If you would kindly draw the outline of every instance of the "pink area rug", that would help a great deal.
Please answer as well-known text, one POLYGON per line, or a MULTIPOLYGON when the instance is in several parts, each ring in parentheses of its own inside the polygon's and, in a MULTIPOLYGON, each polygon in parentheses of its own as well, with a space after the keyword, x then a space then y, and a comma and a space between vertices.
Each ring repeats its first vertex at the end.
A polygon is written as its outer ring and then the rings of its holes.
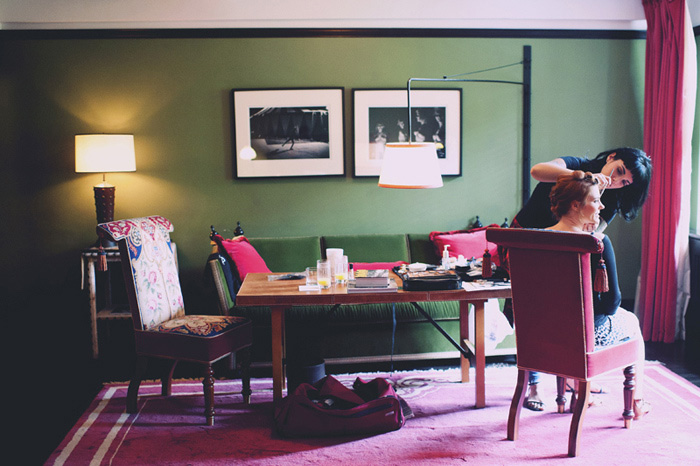
POLYGON ((601 402, 588 410, 583 425, 580 453, 577 458, 567 458, 568 431, 571 414, 556 414, 554 376, 543 375, 540 392, 547 404, 544 412, 521 411, 520 439, 514 442, 506 440, 506 422, 517 371, 513 366, 487 366, 487 408, 474 410, 474 384, 460 384, 458 370, 339 375, 338 379, 350 385, 358 375, 366 379, 381 376, 393 380, 398 394, 408 402, 415 415, 399 430, 374 436, 292 439, 280 437, 273 429, 271 379, 254 379, 252 405, 245 405, 242 400, 239 381, 216 381, 216 426, 204 427, 202 385, 196 381, 179 381, 174 384, 173 397, 159 397, 159 385, 151 383, 142 386, 138 414, 125 415, 126 383, 107 384, 87 411, 49 459, 47 464, 188 465, 245 464, 258 465, 339 464, 350 463, 363 465, 448 464, 487 464, 502 465, 520 463, 623 465, 634 464, 700 465, 700 389, 657 363, 649 362, 646 371, 646 397, 654 405, 651 413, 625 431, 622 419, 622 375, 614 374, 597 379, 611 390, 609 394, 595 396, 601 402))

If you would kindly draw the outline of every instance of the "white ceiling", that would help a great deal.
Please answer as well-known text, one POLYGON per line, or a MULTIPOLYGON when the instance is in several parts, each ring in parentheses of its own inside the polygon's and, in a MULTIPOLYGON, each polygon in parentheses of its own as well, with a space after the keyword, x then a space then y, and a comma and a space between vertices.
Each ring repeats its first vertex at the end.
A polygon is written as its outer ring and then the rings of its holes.
MULTIPOLYGON (((646 30, 642 0, 366 0, 102 0, 0 0, 0 29, 123 29, 198 28, 482 28, 513 29, 646 30)), ((693 25, 700 25, 700 0, 687 0, 693 25)))

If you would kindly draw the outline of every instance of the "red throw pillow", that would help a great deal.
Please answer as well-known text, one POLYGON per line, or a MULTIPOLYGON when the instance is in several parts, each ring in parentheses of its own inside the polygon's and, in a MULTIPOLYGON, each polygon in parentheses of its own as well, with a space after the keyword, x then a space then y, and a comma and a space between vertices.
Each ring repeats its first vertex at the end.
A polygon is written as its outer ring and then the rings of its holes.
POLYGON ((269 273, 271 272, 263 259, 252 245, 250 244, 245 236, 239 236, 232 239, 222 239, 221 243, 235 264, 242 282, 248 273, 269 273))
POLYGON ((499 256, 497 250, 497 244, 486 241, 486 229, 490 227, 498 227, 497 223, 488 226, 469 230, 458 230, 446 232, 431 232, 429 236, 434 245, 438 257, 442 257, 442 253, 445 245, 449 245, 448 251, 451 257, 457 257, 461 254, 468 260, 474 257, 481 258, 487 248, 492 257, 492 262, 498 266, 500 266, 499 256))
POLYGON ((404 261, 397 261, 395 262, 371 262, 373 263, 353 262, 352 264, 354 270, 390 270, 397 266, 400 266, 408 263, 404 261))

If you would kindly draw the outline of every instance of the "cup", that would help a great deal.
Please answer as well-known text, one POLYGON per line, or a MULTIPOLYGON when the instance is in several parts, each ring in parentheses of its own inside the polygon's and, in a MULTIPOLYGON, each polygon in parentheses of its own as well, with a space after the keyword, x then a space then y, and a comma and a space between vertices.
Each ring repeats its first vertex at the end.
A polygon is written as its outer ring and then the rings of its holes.
POLYGON ((337 262, 342 258, 343 254, 343 248, 326 248, 326 258, 330 263, 331 271, 334 276, 335 267, 337 262))
POLYGON ((332 279, 331 268, 330 261, 326 260, 317 260, 317 282, 321 289, 326 289, 330 288, 332 279))
POLYGON ((309 286, 318 286, 317 273, 317 267, 307 267, 305 272, 306 278, 306 285, 309 286))
POLYGON ((348 280, 348 260, 347 256, 343 256, 334 264, 334 273, 333 271, 335 282, 338 284, 346 284, 348 280))

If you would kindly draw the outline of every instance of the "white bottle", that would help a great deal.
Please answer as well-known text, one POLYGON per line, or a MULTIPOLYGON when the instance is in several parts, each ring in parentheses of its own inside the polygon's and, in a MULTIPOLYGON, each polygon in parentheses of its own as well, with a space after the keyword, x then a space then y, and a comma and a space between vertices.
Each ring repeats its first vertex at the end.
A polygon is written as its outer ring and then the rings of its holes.
POLYGON ((442 255, 442 259, 441 264, 444 270, 449 270, 451 267, 451 263, 449 253, 447 248, 451 245, 445 245, 444 248, 442 255))

